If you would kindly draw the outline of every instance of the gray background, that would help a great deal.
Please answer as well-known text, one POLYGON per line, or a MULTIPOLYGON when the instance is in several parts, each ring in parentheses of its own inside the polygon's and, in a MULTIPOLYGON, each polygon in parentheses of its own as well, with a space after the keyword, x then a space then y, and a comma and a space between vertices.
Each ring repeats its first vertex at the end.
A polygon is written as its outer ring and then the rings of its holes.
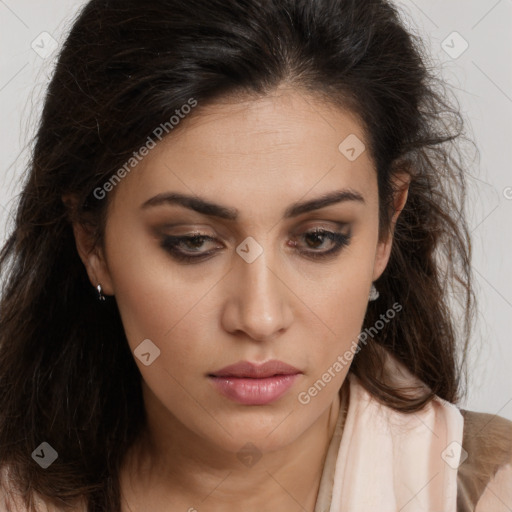
MULTIPOLYGON (((512 0, 398 0, 404 19, 411 30, 425 38, 431 49, 433 61, 439 70, 439 74, 449 82, 466 118, 466 131, 478 147, 479 155, 473 151, 474 164, 467 171, 469 189, 468 208, 474 252, 473 262, 474 282, 479 303, 478 316, 471 340, 472 345, 470 370, 471 382, 467 401, 461 404, 464 408, 496 414, 512 419, 512 341, 510 335, 512 311, 512 278, 509 255, 512 248, 512 174, 510 168, 512 150, 512 0), (458 56, 465 45, 469 45, 465 52, 458 56)), ((41 106, 41 100, 53 67, 53 56, 44 54, 50 49, 48 33, 60 45, 79 8, 84 2, 76 0, 49 0, 42 2, 23 0, 0 0, 0 149, 2 157, 0 171, 0 242, 4 240, 9 225, 12 200, 19 191, 41 106)))

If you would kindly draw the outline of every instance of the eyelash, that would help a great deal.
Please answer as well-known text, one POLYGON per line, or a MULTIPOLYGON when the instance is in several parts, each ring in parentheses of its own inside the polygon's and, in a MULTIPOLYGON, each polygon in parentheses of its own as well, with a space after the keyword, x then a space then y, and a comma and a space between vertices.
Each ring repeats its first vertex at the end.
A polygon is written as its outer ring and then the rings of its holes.
MULTIPOLYGON (((208 258, 215 250, 210 251, 194 256, 185 253, 177 248, 180 244, 192 241, 215 241, 215 238, 199 233, 189 236, 166 236, 161 243, 161 247, 165 250, 170 253, 172 257, 178 261, 192 263, 199 262, 208 258)), ((321 252, 315 251, 298 251, 308 257, 316 260, 325 259, 337 255, 342 249, 350 244, 352 233, 346 234, 330 231, 323 229, 314 229, 304 233, 300 236, 319 235, 327 238, 334 242, 334 247, 330 250, 321 252)))

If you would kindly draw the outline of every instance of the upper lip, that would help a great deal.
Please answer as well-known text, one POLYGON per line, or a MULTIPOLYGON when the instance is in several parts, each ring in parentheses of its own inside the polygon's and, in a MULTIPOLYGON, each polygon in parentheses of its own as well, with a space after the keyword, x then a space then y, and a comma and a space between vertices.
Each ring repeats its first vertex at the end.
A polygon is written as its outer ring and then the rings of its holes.
POLYGON ((302 373, 300 370, 290 365, 278 360, 270 360, 261 364, 245 361, 241 361, 223 368, 210 374, 210 376, 221 377, 234 377, 263 378, 279 375, 288 375, 302 373))

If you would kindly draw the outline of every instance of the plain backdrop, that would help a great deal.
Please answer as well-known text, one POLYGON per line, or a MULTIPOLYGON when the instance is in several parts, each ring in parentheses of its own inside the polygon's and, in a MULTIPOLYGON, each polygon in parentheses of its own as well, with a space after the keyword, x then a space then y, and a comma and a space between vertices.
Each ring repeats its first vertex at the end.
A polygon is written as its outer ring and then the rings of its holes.
MULTIPOLYGON (((510 332, 512 313, 512 275, 510 271, 510 257, 512 245, 512 0, 399 0, 399 5, 409 29, 425 39, 441 76, 449 83, 466 119, 466 133, 475 141, 479 154, 474 153, 472 167, 466 169, 469 191, 467 203, 474 253, 472 266, 478 303, 478 316, 471 339, 470 387, 467 400, 460 405, 465 408, 499 415, 512 419, 512 341, 510 332)), ((11 220, 13 200, 18 193, 29 156, 30 146, 41 109, 41 101, 54 64, 55 53, 47 55, 54 39, 56 45, 61 45, 72 22, 83 2, 78 0, 48 0, 44 2, 25 0, 0 0, 0 155, 0 242, 4 241, 11 220)))

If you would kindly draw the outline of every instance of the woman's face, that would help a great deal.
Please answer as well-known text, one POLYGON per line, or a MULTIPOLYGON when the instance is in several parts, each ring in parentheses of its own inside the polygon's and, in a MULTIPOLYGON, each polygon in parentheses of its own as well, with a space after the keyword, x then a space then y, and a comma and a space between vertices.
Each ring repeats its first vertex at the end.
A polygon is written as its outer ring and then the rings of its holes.
POLYGON ((372 281, 379 277, 388 261, 390 244, 378 243, 378 193, 375 169, 367 151, 362 148, 363 131, 355 118, 299 92, 283 89, 274 95, 241 103, 221 102, 193 114, 177 132, 160 142, 117 186, 109 208, 104 252, 86 262, 92 284, 101 283, 105 294, 115 295, 129 344, 142 376, 146 407, 154 417, 169 418, 188 432, 215 446, 238 452, 249 440, 264 453, 289 444, 307 430, 334 402, 350 365, 334 365, 345 352, 353 349, 362 325, 372 281), (297 368, 297 375, 258 380, 239 377, 222 378, 221 368, 244 361, 256 364, 275 359, 297 368), (349 190, 353 196, 323 204, 314 201, 349 190), (166 193, 194 197, 190 205, 165 199, 166 193), (195 236, 205 237, 178 242, 170 237, 195 236), (308 392, 317 383, 317 392, 308 392))

